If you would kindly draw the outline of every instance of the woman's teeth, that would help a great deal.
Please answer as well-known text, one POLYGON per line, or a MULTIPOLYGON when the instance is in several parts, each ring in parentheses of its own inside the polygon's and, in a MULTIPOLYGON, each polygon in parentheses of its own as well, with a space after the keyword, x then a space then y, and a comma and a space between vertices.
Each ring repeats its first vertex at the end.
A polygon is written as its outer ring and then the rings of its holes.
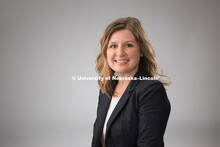
POLYGON ((116 60, 117 63, 124 63, 130 61, 128 60, 119 60, 121 61, 116 60))

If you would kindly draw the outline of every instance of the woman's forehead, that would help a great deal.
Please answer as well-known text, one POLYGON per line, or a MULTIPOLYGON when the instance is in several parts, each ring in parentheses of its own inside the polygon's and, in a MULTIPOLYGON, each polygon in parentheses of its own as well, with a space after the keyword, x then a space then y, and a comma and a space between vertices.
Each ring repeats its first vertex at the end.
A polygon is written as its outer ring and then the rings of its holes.
POLYGON ((136 42, 135 38, 132 32, 126 29, 125 30, 121 30, 114 32, 111 36, 109 40, 109 43, 113 43, 124 42, 136 42))

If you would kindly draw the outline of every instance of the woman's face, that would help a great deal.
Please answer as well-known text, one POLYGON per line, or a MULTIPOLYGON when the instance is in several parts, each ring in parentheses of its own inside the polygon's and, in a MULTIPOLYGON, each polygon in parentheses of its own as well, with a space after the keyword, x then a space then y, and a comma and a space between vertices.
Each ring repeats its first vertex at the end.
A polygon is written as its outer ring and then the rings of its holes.
POLYGON ((118 76, 135 76, 133 75, 137 72, 140 59, 140 56, 142 56, 138 45, 133 35, 129 30, 125 29, 124 30, 120 30, 112 34, 109 41, 107 51, 107 58, 108 64, 111 68, 113 70, 117 73, 118 76))

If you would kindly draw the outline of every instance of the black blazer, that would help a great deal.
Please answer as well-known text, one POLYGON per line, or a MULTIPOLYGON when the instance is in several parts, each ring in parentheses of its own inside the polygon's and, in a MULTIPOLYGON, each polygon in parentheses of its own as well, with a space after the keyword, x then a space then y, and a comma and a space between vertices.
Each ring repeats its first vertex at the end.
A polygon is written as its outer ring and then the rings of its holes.
MULTIPOLYGON (((170 112, 170 103, 167 97, 165 89, 161 82, 157 80, 140 80, 131 80, 127 88, 120 99, 112 113, 107 123, 106 132, 105 147, 164 147, 164 143, 163 138, 167 123, 170 112)), ((101 139, 103 131, 103 128, 108 109, 111 101, 111 94, 109 98, 107 95, 100 92, 99 97, 97 112, 97 117, 93 126, 93 130, 92 147, 101 147, 101 139)), ((136 73, 134 77, 151 77, 143 68, 139 68, 138 72, 136 73)), ((117 81, 113 81, 113 89, 117 82, 117 81)))

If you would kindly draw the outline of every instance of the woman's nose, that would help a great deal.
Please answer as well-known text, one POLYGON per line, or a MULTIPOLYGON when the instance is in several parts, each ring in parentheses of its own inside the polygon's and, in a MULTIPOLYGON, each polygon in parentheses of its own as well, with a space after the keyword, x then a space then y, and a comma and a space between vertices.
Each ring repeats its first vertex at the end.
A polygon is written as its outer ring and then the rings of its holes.
POLYGON ((125 53, 123 47, 124 46, 119 46, 117 50, 117 51, 116 55, 120 57, 125 55, 125 53))

